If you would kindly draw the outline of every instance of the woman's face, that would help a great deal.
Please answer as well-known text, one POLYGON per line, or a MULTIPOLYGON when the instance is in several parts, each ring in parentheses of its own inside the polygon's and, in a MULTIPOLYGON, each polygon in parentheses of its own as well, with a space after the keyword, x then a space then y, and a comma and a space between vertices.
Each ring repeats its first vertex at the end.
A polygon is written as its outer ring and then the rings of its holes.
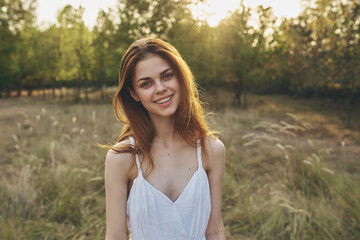
POLYGON ((137 63, 132 81, 133 90, 130 90, 131 95, 136 101, 140 101, 148 112, 152 120, 155 117, 171 117, 176 111, 180 103, 180 89, 179 82, 174 70, 167 61, 158 55, 154 54, 143 59, 137 63))

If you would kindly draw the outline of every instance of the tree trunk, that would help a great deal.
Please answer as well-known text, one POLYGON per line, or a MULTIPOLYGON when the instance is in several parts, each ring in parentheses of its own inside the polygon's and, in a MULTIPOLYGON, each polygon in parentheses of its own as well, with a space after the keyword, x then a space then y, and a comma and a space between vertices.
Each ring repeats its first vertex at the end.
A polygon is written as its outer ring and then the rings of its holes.
POLYGON ((238 80, 237 82, 233 82, 233 87, 234 93, 233 104, 240 106, 242 105, 241 98, 244 89, 243 82, 242 80, 238 80))
POLYGON ((100 88, 101 92, 101 100, 104 101, 105 100, 104 97, 104 90, 103 86, 100 88))
POLYGON ((56 98, 55 89, 55 77, 54 79, 52 76, 51 81, 52 85, 51 83, 52 89, 52 98, 55 99, 56 98))
POLYGON ((65 87, 65 100, 68 100, 68 87, 65 87))
POLYGON ((58 90, 59 88, 59 95, 61 101, 63 98, 62 86, 59 86, 58 90))
POLYGON ((104 91, 104 87, 105 89, 104 83, 103 85, 101 80, 100 83, 100 88, 101 100, 104 101, 105 100, 104 91))
POLYGON ((241 91, 239 89, 235 89, 235 92, 233 100, 233 104, 241 106, 241 91))
POLYGON ((17 88, 17 92, 16 96, 19 97, 21 96, 22 88, 20 87, 17 88))
POLYGON ((351 128, 352 127, 351 124, 351 112, 352 108, 351 110, 352 104, 352 96, 351 89, 347 95, 346 104, 346 126, 347 128, 351 128))
POLYGON ((74 94, 74 100, 75 102, 79 102, 80 101, 81 87, 81 81, 79 80, 75 80, 76 88, 76 90, 74 94))
POLYGON ((85 87, 84 91, 85 89, 85 102, 88 103, 89 103, 88 92, 88 86, 85 85, 84 89, 85 87))
POLYGON ((11 92, 10 88, 6 88, 5 92, 5 96, 8 98, 11 97, 11 92))
POLYGON ((46 98, 46 90, 43 84, 42 89, 42 97, 44 101, 46 98))
POLYGON ((83 81, 84 87, 83 85, 85 92, 85 100, 86 104, 89 103, 88 90, 88 81, 86 73, 84 72, 83 76, 84 76, 83 81))
POLYGON ((243 104, 244 102, 243 107, 245 109, 247 109, 247 89, 245 84, 244 83, 243 96, 243 104))
POLYGON ((108 88, 105 84, 105 90, 104 91, 105 95, 105 99, 108 100, 109 98, 109 93, 108 88))

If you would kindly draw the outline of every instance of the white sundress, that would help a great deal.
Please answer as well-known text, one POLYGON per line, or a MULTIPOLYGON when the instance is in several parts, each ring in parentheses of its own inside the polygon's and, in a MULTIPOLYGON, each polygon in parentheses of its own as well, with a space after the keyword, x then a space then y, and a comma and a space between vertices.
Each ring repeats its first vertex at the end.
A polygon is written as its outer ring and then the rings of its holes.
MULTIPOLYGON (((130 232, 130 240, 206 240, 205 233, 209 220, 211 209, 211 203, 208 177, 203 167, 201 157, 201 147, 198 141, 197 154, 198 167, 178 198, 174 202, 167 196, 148 182, 143 176, 140 166, 139 156, 136 153, 136 162, 138 169, 138 175, 134 180, 127 202, 127 212, 128 224, 130 232)), ((130 137, 131 144, 135 146, 134 138, 130 137)))

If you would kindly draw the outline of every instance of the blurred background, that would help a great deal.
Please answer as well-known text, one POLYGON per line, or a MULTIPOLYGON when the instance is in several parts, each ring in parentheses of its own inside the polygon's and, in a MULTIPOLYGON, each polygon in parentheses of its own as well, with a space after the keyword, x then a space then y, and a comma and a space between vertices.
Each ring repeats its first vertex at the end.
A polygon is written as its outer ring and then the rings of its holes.
POLYGON ((227 239, 360 239, 360 162, 360 0, 109 0, 97 1, 0 0, 0 239, 105 239, 105 202, 103 172, 105 153, 97 144, 113 144, 121 130, 121 124, 116 121, 111 103, 116 88, 121 58, 130 44, 141 37, 158 37, 169 42, 177 48, 191 68, 201 91, 210 127, 220 132, 219 136, 227 148, 223 195, 223 216, 227 239))

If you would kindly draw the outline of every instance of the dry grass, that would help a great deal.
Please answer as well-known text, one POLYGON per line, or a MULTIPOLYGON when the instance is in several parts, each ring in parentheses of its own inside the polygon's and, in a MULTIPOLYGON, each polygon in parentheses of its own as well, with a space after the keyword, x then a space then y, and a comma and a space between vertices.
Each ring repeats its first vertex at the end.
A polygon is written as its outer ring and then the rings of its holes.
MULTIPOLYGON (((228 103, 231 99, 227 93, 223 99, 221 93, 217 93, 216 97, 209 95, 215 114, 209 115, 208 120, 213 127, 221 132, 221 138, 227 147, 226 171, 224 178, 223 205, 223 217, 228 239, 360 239, 360 203, 359 174, 360 168, 356 160, 360 143, 355 141, 360 132, 355 129, 346 134, 338 118, 325 107, 323 113, 315 109, 312 115, 312 108, 301 102, 301 107, 294 101, 273 96, 249 96, 251 105, 247 111, 233 107, 228 103), (335 133, 328 134, 323 128, 329 123, 335 133)), ((110 104, 75 104, 53 103, 32 98, 25 100, 1 100, 0 105, 1 142, 2 148, 0 152, 0 239, 104 239, 105 223, 105 205, 103 175, 103 167, 105 152, 97 147, 96 143, 108 144, 115 140, 121 128, 116 121, 110 104)))

